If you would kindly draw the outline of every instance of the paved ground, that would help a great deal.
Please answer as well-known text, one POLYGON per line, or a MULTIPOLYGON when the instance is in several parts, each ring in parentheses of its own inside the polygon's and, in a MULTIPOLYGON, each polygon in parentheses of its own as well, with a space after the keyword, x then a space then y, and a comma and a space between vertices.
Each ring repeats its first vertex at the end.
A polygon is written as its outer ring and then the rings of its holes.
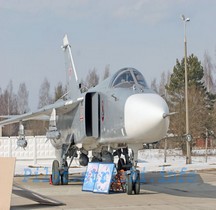
POLYGON ((76 175, 70 176, 71 181, 69 185, 65 186, 53 186, 48 183, 49 178, 45 176, 39 176, 36 180, 34 176, 27 179, 24 177, 15 177, 14 182, 20 186, 60 201, 66 204, 61 206, 50 206, 42 205, 30 200, 18 196, 13 194, 12 196, 11 207, 12 210, 19 209, 42 209, 46 210, 51 209, 76 209, 85 210, 100 209, 109 210, 116 209, 114 210, 134 209, 138 210, 143 209, 163 209, 167 210, 180 209, 216 209, 216 169, 211 169, 195 172, 187 172, 183 171, 180 173, 172 173, 154 172, 142 174, 141 178, 144 182, 141 186, 141 191, 140 195, 128 195, 124 193, 97 194, 89 192, 83 192, 82 187, 81 176, 76 175), (24 179, 27 182, 23 182, 24 179))

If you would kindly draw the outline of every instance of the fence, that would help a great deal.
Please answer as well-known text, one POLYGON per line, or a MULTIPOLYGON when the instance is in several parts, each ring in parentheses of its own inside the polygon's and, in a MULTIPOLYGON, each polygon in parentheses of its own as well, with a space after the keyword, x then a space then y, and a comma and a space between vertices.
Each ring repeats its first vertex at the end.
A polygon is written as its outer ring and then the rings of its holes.
POLYGON ((34 165, 46 160, 51 160, 55 159, 55 150, 54 148, 48 140, 46 143, 46 137, 44 136, 27 136, 26 138, 28 142, 28 146, 24 149, 19 147, 17 147, 17 137, 0 137, 0 156, 5 157, 16 157, 16 162, 23 161, 27 161, 34 165))

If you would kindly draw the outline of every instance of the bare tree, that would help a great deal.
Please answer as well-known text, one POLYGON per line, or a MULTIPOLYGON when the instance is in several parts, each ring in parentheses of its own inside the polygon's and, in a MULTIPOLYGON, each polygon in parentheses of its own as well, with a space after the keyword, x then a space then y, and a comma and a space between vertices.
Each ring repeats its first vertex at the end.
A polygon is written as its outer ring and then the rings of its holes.
POLYGON ((104 80, 109 77, 110 71, 110 65, 109 64, 105 66, 104 74, 103 79, 104 80))
POLYGON ((160 82, 158 89, 158 91, 161 96, 165 96, 165 91, 166 93, 165 87, 167 82, 166 79, 167 78, 165 73, 164 71, 161 75, 160 82))
POLYGON ((64 96, 64 95, 67 91, 67 90, 66 86, 65 89, 60 81, 57 86, 55 88, 55 96, 54 100, 56 101, 64 96))
MULTIPOLYGON (((38 108, 40 108, 50 104, 53 103, 53 100, 50 94, 50 84, 46 77, 42 83, 40 87, 39 94, 39 101, 38 108)), ((40 135, 45 134, 46 129, 48 129, 48 126, 49 122, 45 121, 38 121, 33 120, 28 122, 27 123, 27 128, 32 131, 32 135, 40 135)))
POLYGON ((19 86, 19 87, 17 95, 17 102, 18 108, 17 106, 18 112, 19 114, 23 114, 29 111, 28 100, 29 92, 27 90, 25 83, 21 83, 19 86))
POLYGON ((205 52, 204 55, 204 59, 203 64, 204 72, 203 81, 207 89, 207 92, 211 92, 211 93, 215 92, 214 81, 213 75, 214 67, 212 63, 212 60, 209 54, 207 53, 209 52, 205 52))
POLYGON ((1 114, 6 115, 12 115, 17 114, 17 98, 13 91, 13 83, 14 82, 10 81, 5 90, 1 95, 1 114))
POLYGON ((0 114, 3 115, 6 113, 4 107, 6 107, 4 103, 5 103, 4 98, 4 94, 1 88, 0 89, 0 102, 1 100, 0 107, 0 114))
POLYGON ((158 89, 157 80, 155 77, 151 82, 151 89, 152 89, 157 93, 158 93, 158 89))
POLYGON ((87 88, 95 87, 99 82, 99 74, 98 76, 97 71, 95 67, 93 70, 90 70, 86 78, 86 84, 87 88))
MULTIPOLYGON (((6 89, 2 92, 1 93, 0 98, 1 104, 0 109, 1 115, 14 115, 18 114, 17 111, 17 98, 13 91, 13 85, 12 81, 10 81, 6 89)), ((12 124, 14 125, 8 125, 4 127, 3 131, 3 135, 12 136, 10 135, 15 135, 17 132, 17 128, 18 128, 16 124, 12 124)))
POLYGON ((50 94, 50 84, 48 80, 47 79, 46 77, 41 85, 39 92, 39 101, 38 108, 40 108, 53 102, 52 98, 50 94))

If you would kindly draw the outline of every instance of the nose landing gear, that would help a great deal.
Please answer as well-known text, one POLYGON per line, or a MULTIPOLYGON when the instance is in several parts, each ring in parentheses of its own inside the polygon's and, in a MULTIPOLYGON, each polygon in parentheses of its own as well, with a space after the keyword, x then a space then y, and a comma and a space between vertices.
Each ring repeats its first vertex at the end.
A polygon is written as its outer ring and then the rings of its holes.
POLYGON ((132 149, 132 153, 129 157, 128 150, 128 148, 124 148, 123 151, 120 149, 115 152, 115 155, 118 155, 119 158, 118 163, 118 170, 122 170, 123 169, 125 170, 126 178, 125 188, 126 192, 128 195, 132 195, 134 191, 134 194, 140 194, 140 172, 141 171, 137 170, 138 154, 138 149, 143 147, 139 145, 134 145, 130 147, 132 149), (122 157, 121 159, 121 155, 122 153, 125 157, 125 162, 123 158, 122 157))

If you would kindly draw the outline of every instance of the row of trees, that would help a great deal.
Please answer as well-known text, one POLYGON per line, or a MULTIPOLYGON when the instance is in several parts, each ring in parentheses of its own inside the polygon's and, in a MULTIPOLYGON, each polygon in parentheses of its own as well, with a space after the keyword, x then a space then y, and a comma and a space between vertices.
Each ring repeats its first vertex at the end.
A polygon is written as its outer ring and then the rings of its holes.
MULTIPOLYGON (((188 78, 188 96, 189 118, 189 129, 194 139, 197 138, 204 138, 205 136, 206 130, 216 133, 216 108, 215 104, 216 96, 216 82, 214 77, 216 65, 213 64, 210 56, 205 52, 203 64, 198 59, 198 57, 192 54, 187 58, 188 78)), ((164 72, 161 76, 161 79, 158 85, 156 80, 152 80, 151 87, 163 97, 164 97, 168 104, 169 104, 170 112, 177 112, 177 114, 171 116, 170 132, 180 137, 182 140, 186 130, 185 125, 185 81, 184 77, 185 69, 185 62, 184 57, 181 61, 177 59, 176 64, 173 69, 172 73, 165 74, 164 72)), ((180 141, 180 145, 184 146, 184 141, 180 141)))
MULTIPOLYGON (((4 119, 3 115, 4 116, 12 115, 23 114, 29 111, 28 100, 29 93, 28 92, 25 83, 21 83, 19 86, 17 93, 14 93, 12 80, 10 81, 7 86, 5 90, 2 90, 0 87, 0 113, 1 117, 0 118, 4 119)), ((5 128, 5 133, 9 135, 14 135, 17 130, 18 125, 10 125, 12 126, 7 126, 6 130, 5 128)))
POLYGON ((18 94, 14 93, 13 87, 13 83, 11 80, 4 91, 0 87, 0 102, 1 100, 0 107, 0 111, 1 115, 7 115, 22 114, 28 111, 29 111, 28 102, 28 97, 29 93, 27 90, 25 83, 21 83, 19 86, 17 93, 18 94))

